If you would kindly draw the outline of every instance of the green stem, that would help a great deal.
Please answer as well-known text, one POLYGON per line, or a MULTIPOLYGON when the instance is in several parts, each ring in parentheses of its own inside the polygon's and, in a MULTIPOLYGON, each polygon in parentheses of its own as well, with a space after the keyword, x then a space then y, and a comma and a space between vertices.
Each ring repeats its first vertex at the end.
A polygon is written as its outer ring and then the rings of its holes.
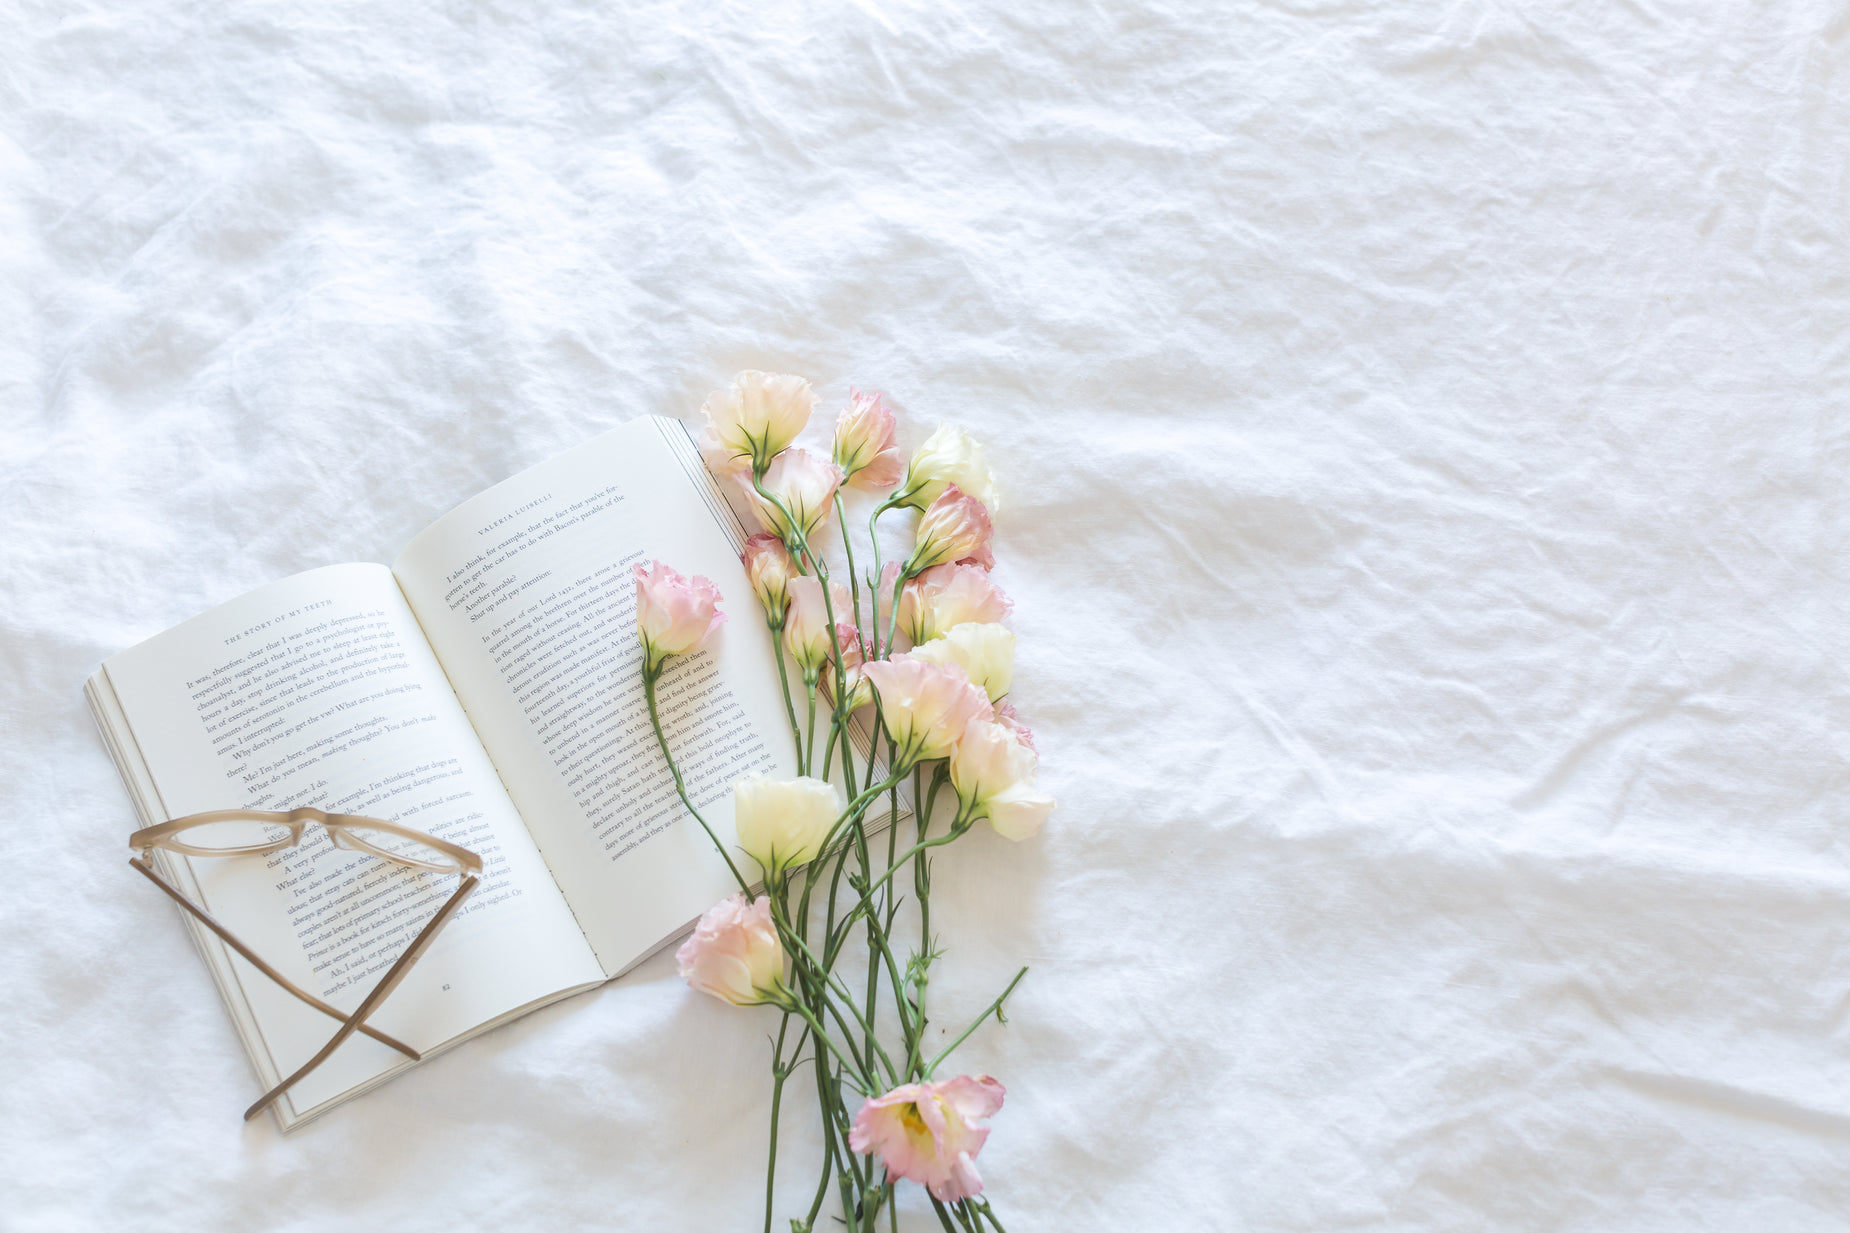
POLYGON ((767 1167, 764 1233, 771 1233, 774 1209, 774 1185, 777 1151, 781 1093, 790 1071, 782 1063, 782 1053, 790 1017, 789 1012, 781 1014, 779 1033, 774 1048, 773 1079, 773 1094, 770 1113, 770 1140, 767 1167))
POLYGON ((684 805, 704 830, 726 864, 748 901, 753 897, 750 886, 740 874, 720 840, 689 798, 681 775, 669 749, 660 721, 656 692, 659 669, 653 674, 645 667, 643 678, 647 705, 653 729, 664 758, 673 778, 677 792, 684 805))
POLYGON ((813 761, 815 737, 816 699, 816 683, 813 673, 806 671, 805 679, 808 701, 808 738, 807 749, 799 768, 801 774, 808 774, 808 770, 813 761))
POLYGON ((772 626, 767 620, 767 627, 771 629, 773 637, 773 651, 788 719, 799 758, 802 752, 802 735, 794 707, 782 645, 782 622, 772 626))
POLYGON ((842 538, 851 587, 852 618, 856 628, 860 627, 859 596, 859 581, 855 568, 851 539, 847 529, 845 509, 842 500, 839 487, 834 495, 834 501, 838 523, 842 531, 842 538))
POLYGON ((999 1022, 1005 1022, 1000 1010, 1004 1002, 1027 972, 1028 968, 1024 966, 1000 995, 954 1040, 943 1049, 925 1069, 923 1077, 929 1080, 937 1067, 993 1013, 997 1016, 999 1022))

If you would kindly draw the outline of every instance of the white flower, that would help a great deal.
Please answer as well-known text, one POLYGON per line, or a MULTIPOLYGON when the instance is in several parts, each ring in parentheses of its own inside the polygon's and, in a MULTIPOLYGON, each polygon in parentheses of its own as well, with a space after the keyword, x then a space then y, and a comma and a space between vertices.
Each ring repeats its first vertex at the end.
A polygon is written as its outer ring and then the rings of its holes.
POLYGON ((741 846, 768 874, 810 862, 817 854, 845 806, 835 785, 808 776, 784 781, 753 777, 740 780, 734 786, 736 832, 741 846))
POLYGON ((1001 624, 968 622, 954 626, 935 639, 913 649, 910 653, 912 658, 938 663, 955 663, 962 667, 973 683, 983 688, 992 703, 1006 695, 1012 685, 1012 664, 1016 637, 1001 624))
POLYGON ((942 423, 914 456, 898 491, 899 502, 925 511, 952 483, 980 502, 993 517, 998 508, 995 485, 980 444, 960 427, 942 423))

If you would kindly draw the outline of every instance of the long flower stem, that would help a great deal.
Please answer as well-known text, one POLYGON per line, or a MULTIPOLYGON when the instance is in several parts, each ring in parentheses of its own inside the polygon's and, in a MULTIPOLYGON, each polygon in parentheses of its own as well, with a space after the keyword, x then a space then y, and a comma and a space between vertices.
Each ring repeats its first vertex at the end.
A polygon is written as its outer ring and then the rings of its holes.
POLYGON ((661 725, 656 690, 659 670, 653 674, 644 669, 644 688, 647 705, 653 729, 665 761, 671 773, 678 794, 684 805, 704 830, 739 885, 741 892, 749 901, 752 897, 751 887, 742 876, 716 835, 689 797, 681 774, 672 756, 661 725))
POLYGON ((955 1039, 942 1050, 925 1068, 923 1077, 928 1080, 939 1065, 993 1013, 1002 1022, 1002 1007, 1006 999, 1025 976, 1028 969, 1025 965, 1016 975, 1004 991, 955 1039))
POLYGON ((790 1071, 784 1064, 782 1053, 791 1013, 786 1011, 781 1014, 778 1036, 774 1048, 773 1075, 773 1090, 770 1113, 770 1139, 767 1166, 764 1233, 771 1233, 774 1209, 775 1180, 781 1094, 790 1071))

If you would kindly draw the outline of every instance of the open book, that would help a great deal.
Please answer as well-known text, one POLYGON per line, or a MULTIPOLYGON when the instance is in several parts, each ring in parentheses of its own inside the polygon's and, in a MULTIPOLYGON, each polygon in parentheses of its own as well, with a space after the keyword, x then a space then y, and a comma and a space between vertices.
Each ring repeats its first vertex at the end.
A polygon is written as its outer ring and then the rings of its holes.
MULTIPOLYGON (((703 910, 736 888, 711 842, 681 806, 651 730, 641 688, 632 566, 654 557, 717 582, 733 617, 704 651, 672 660, 659 687, 664 726, 691 795, 723 843, 733 844, 731 783, 744 774, 795 775, 795 758, 774 656, 739 558, 743 531, 676 420, 637 419, 485 491, 426 528, 392 565, 331 565, 260 588, 108 660, 86 685, 86 696, 144 826, 206 809, 316 807, 395 820, 475 850, 487 863, 482 885, 369 1023, 428 1054, 620 974, 681 933, 703 910)), ((414 872, 332 846, 314 827, 300 846, 265 857, 190 858, 162 852, 163 871, 286 976, 348 1012, 454 890, 455 879, 414 872)), ((313 1054, 337 1026, 253 970, 192 918, 187 918, 266 1090, 313 1054)), ((356 1034, 274 1106, 288 1130, 413 1064, 389 1047, 356 1034)))

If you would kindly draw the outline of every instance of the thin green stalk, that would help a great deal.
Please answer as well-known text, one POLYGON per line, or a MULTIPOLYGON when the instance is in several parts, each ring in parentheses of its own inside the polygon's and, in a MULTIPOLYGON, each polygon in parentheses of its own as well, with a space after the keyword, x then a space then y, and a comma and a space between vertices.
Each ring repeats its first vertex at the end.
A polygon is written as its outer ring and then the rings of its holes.
POLYGON ((806 775, 813 759, 815 739, 816 699, 817 688, 813 674, 805 672, 805 680, 808 702, 808 736, 807 751, 800 761, 800 773, 806 775))
POLYGON ((777 1153, 781 1092, 790 1072, 783 1064, 782 1055, 790 1014, 787 1010, 781 1014, 779 1032, 774 1048, 773 1079, 773 1094, 770 1113, 770 1140, 767 1166, 764 1233, 771 1233, 774 1210, 774 1183, 777 1153))
POLYGON ((839 487, 834 495, 834 502, 838 523, 841 529, 843 544, 851 587, 852 619, 857 628, 860 626, 859 595, 859 581, 855 568, 851 537, 848 532, 844 505, 839 487))
POLYGON ((751 887, 741 875, 709 824, 695 807, 688 795, 682 777, 669 749, 660 721, 656 690, 659 673, 651 674, 645 667, 644 676, 645 697, 653 729, 675 784, 677 792, 684 805, 704 830, 726 864, 747 899, 752 899, 751 887))
POLYGON ((1004 991, 955 1039, 942 1050, 924 1070, 923 1078, 929 1080, 937 1067, 993 1013, 997 1016, 999 1023, 1004 1021, 1001 1011, 1004 1002, 1029 970, 1025 965, 1016 975, 1004 991))
POLYGON ((802 736, 794 707, 782 645, 782 624, 772 625, 768 621, 766 626, 773 631, 773 651, 779 677, 781 690, 794 740, 800 756, 802 745, 802 736))
POLYGON ((843 918, 838 928, 845 928, 859 912, 869 907, 873 893, 919 852, 949 843, 960 837, 968 827, 954 825, 952 831, 943 836, 919 842, 903 853, 895 864, 891 866, 864 892, 862 897, 848 915, 843 918))

